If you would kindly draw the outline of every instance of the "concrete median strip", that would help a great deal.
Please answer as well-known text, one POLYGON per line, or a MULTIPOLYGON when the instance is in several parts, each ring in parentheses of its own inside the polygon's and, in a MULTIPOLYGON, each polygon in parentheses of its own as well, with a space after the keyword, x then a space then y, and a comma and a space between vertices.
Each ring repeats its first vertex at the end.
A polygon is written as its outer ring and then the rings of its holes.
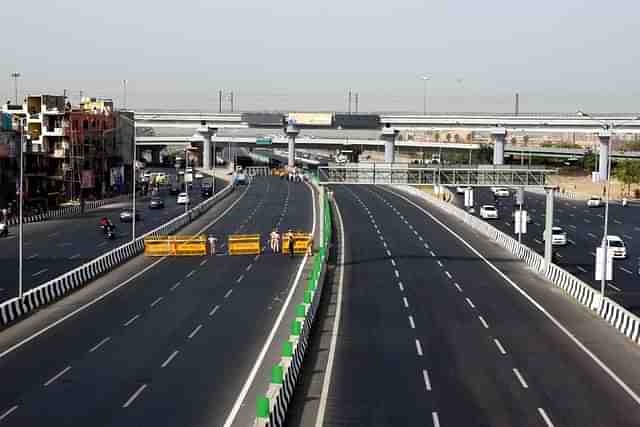
POLYGON ((0 304, 0 325, 6 325, 11 323, 42 306, 46 305, 63 297, 143 252, 144 248, 144 241, 145 237, 164 235, 174 233, 194 220, 199 217, 233 191, 234 187, 230 184, 215 196, 204 201, 187 212, 131 241, 120 246, 68 272, 24 293, 22 299, 12 298, 0 304))

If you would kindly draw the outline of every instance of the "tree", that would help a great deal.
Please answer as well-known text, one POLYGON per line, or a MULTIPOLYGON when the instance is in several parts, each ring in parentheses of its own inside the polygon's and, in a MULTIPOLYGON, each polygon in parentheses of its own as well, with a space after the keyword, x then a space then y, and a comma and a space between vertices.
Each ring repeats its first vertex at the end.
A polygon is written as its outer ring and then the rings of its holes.
POLYGON ((523 138, 523 142, 525 146, 529 146, 528 145, 530 138, 528 135, 524 135, 523 138))
POLYGON ((433 135, 435 142, 439 142, 440 138, 440 134, 437 130, 433 135))
POLYGON ((446 141, 449 142, 450 142, 452 137, 451 133, 447 133, 445 139, 446 137, 446 141))
POLYGON ((472 143, 473 139, 473 132, 469 132, 466 136, 466 140, 468 143, 472 143))
POLYGON ((631 189, 631 184, 640 182, 640 162, 631 160, 623 160, 617 164, 613 172, 614 176, 625 185, 627 186, 627 193, 630 193, 631 189))
POLYGON ((460 135, 456 133, 454 136, 454 142, 457 143, 460 141, 460 135))
POLYGON ((583 168, 589 172, 593 172, 595 169, 596 157, 594 153, 590 152, 590 153, 584 155, 583 160, 583 168))
POLYGON ((510 141, 512 145, 516 145, 517 143, 517 138, 514 136, 512 136, 510 141))

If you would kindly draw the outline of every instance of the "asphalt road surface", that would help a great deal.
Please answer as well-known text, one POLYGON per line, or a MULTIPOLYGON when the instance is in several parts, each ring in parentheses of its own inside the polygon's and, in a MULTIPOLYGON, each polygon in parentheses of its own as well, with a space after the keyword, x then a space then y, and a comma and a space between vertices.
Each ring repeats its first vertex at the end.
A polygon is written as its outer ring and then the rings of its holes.
MULTIPOLYGON (((371 186, 337 186, 334 193, 344 221, 345 239, 344 288, 340 323, 335 350, 335 359, 324 415, 325 426, 640 426, 640 406, 576 344, 486 262, 424 213, 401 197, 371 186)), ((624 350, 616 350, 612 362, 624 363, 622 369, 639 360, 636 347, 563 297, 542 288, 539 277, 511 258, 494 257, 489 258, 519 283, 540 290, 566 313, 573 315, 578 328, 596 323, 598 330, 586 331, 592 339, 587 344, 609 350, 616 346, 607 342, 610 337, 624 350)), ((489 244, 473 233, 467 233, 479 247, 489 244)), ((303 425, 315 425, 315 419, 306 419, 303 425)), ((494 246, 486 246, 487 251, 501 251, 494 246)))
MULTIPOLYGON (((0 398, 0 424, 14 426, 218 426, 222 425, 254 363, 256 356, 270 331, 299 263, 298 259, 265 253, 259 256, 225 256, 187 257, 145 260, 145 272, 137 275, 123 267, 98 280, 110 289, 129 278, 129 283, 107 297, 25 345, 7 353, 12 340, 1 339, 9 334, 19 335, 28 325, 20 323, 0 335, 0 368, 4 374, 0 398)), ((195 222, 223 241, 228 234, 261 232, 264 236, 276 226, 280 228, 310 229, 312 221, 311 189, 303 184, 291 184, 277 178, 259 177, 254 180, 242 198, 236 195, 245 190, 241 185, 225 204, 239 200, 219 221, 208 227, 215 215, 220 215, 220 206, 195 222)), ((59 309, 54 305, 50 309, 52 317, 59 309)))
MULTIPOLYGON (((596 289, 600 289, 600 282, 594 280, 595 258, 596 247, 600 246, 603 234, 604 208, 588 208, 585 201, 556 198, 554 202, 554 226, 560 226, 568 233, 568 246, 553 246, 558 259, 556 263, 596 289)), ((640 312, 640 223, 638 219, 640 212, 640 206, 634 205, 623 207, 617 202, 612 202, 609 209, 609 219, 608 234, 620 236, 626 243, 628 255, 626 259, 614 259, 614 281, 608 282, 606 291, 608 296, 636 312, 640 312)), ((526 192, 526 207, 532 220, 528 227, 527 234, 523 236, 523 243, 539 253, 544 254, 543 232, 545 225, 545 195, 526 192)), ((513 191, 510 190, 510 197, 498 199, 499 220, 489 220, 491 224, 517 238, 514 232, 513 218, 514 204, 513 191)), ((479 207, 484 204, 495 204, 493 195, 489 189, 477 189, 475 193, 476 213, 479 217, 479 207)), ((463 195, 456 195, 456 204, 462 207, 464 203, 463 195)))
MULTIPOLYGON (((132 206, 131 200, 110 204, 87 212, 82 216, 64 217, 24 225, 23 274, 23 287, 25 291, 48 281, 129 241, 132 236, 132 224, 120 222, 119 213, 132 206), (108 217, 116 226, 116 239, 106 240, 98 224, 101 217, 108 217)), ((6 238, 0 238, 0 269, 3 273, 0 277, 0 302, 18 295, 18 227, 10 227, 10 235, 6 238)), ((165 202, 165 207, 161 209, 149 209, 148 204, 149 197, 137 197, 136 210, 140 212, 140 220, 136 222, 136 235, 140 235, 161 225, 184 212, 184 205, 177 205, 175 195, 170 195, 167 188, 160 190, 160 196, 165 202)), ((190 193, 193 206, 203 200, 198 186, 194 185, 190 193)), ((216 191, 221 190, 226 184, 221 180, 216 180, 216 191)))

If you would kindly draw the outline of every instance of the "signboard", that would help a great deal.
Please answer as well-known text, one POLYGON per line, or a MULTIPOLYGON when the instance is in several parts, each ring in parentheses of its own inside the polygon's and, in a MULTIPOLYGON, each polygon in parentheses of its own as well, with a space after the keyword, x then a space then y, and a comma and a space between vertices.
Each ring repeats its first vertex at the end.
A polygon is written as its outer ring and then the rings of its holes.
POLYGON ((95 178, 93 170, 83 170, 81 176, 81 188, 83 189, 90 188, 94 188, 95 184, 95 178))
POLYGON ((464 199, 465 197, 464 206, 467 207, 473 207, 474 205, 474 193, 472 188, 466 188, 464 192, 464 199))
POLYGON ((293 120, 297 125, 318 126, 330 127, 333 123, 333 113, 300 113, 292 112, 288 114, 288 120, 293 120))
MULTIPOLYGON (((596 282, 602 280, 602 264, 603 248, 599 246, 596 250, 595 278, 596 282)), ((609 281, 613 280, 613 250, 609 247, 608 254, 606 262, 606 278, 605 280, 609 281)))
POLYGON ((527 211, 523 210, 516 210, 514 216, 515 222, 514 220, 515 232, 517 234, 527 234, 527 211))
POLYGON ((260 138, 256 138, 256 145, 271 145, 272 143, 272 138, 262 137, 260 138))

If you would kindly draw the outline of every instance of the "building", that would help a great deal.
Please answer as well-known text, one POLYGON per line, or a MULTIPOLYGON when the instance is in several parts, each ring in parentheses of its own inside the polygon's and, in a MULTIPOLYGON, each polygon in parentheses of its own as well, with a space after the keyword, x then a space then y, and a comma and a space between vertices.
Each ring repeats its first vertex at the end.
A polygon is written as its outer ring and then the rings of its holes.
POLYGON ((3 112, 0 115, 0 209, 7 208, 10 202, 15 199, 16 191, 16 177, 17 173, 16 150, 16 140, 19 134, 14 130, 13 115, 3 112))

